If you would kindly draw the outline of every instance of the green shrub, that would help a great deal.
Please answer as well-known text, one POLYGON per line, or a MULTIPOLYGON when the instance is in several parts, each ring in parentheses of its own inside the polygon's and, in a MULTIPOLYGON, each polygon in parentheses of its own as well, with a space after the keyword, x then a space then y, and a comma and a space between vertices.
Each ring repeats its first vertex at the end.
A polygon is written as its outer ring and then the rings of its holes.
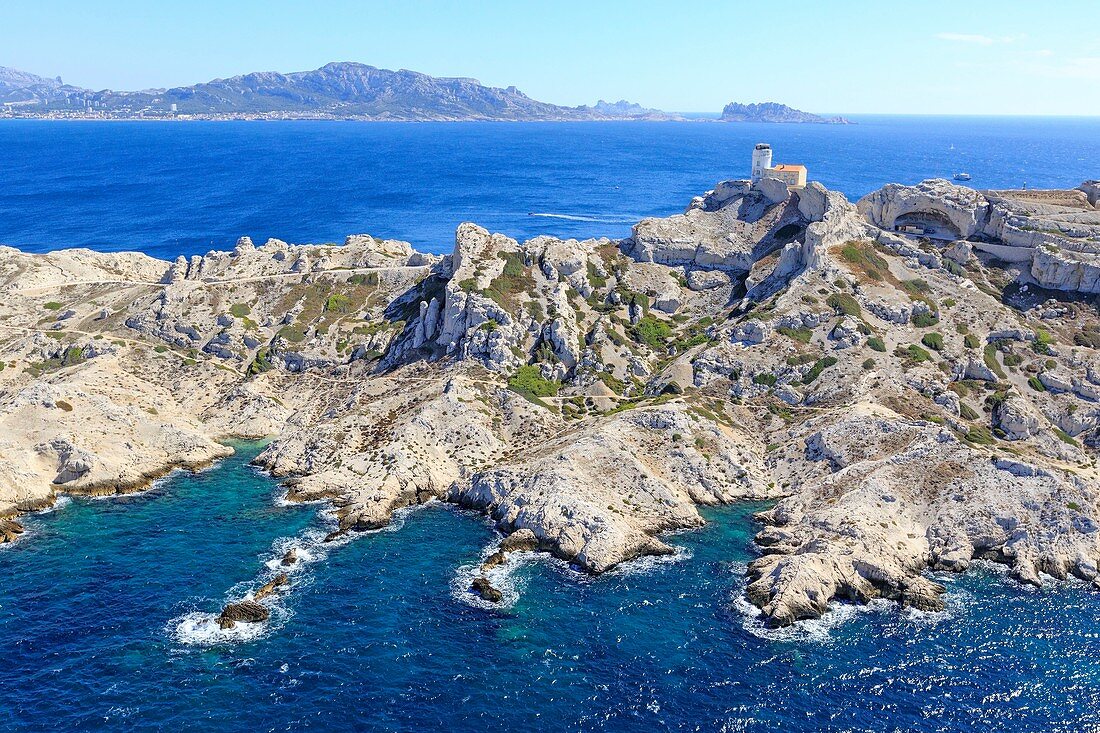
POLYGON ((930 311, 922 313, 913 313, 911 317, 911 323, 919 328, 925 328, 935 326, 939 321, 938 315, 933 311, 930 311))
POLYGON ((258 350, 246 373, 252 375, 266 372, 274 367, 269 357, 269 353, 268 348, 264 347, 258 350))
POLYGON ((159 354, 164 353, 168 351, 168 346, 161 344, 154 347, 154 351, 159 354))
POLYGON ((965 403, 960 402, 960 415, 963 419, 970 420, 978 419, 979 415, 975 410, 965 403))
POLYGON ((876 281, 883 279, 882 271, 888 270, 888 262, 876 252, 872 243, 868 242, 848 241, 840 250, 841 258, 851 264, 859 266, 867 276, 876 281))
POLYGON ((349 296, 339 293, 335 293, 327 298, 324 305, 324 311, 329 312, 346 313, 349 308, 351 300, 349 296))
POLYGON ((503 275, 507 277, 522 277, 525 273, 524 255, 519 252, 499 252, 497 256, 504 260, 503 275))
POLYGON ((837 312, 844 315, 853 316, 860 316, 861 310, 859 303, 854 297, 847 293, 835 293, 826 298, 826 303, 837 312))
POLYGON ((869 371, 875 368, 875 360, 871 358, 867 358, 861 365, 863 370, 869 371))
POLYGON ((776 328, 777 332, 803 344, 807 344, 811 340, 813 333, 811 329, 804 327, 791 328, 793 327, 780 326, 776 328))
POLYGON ((1050 332, 1043 329, 1036 329, 1036 339, 1031 344, 1033 350, 1039 354, 1048 355, 1052 353, 1050 346, 1055 342, 1050 332))
POLYGON ((943 337, 939 332, 926 333, 922 338, 921 343, 925 346, 936 351, 941 351, 943 348, 943 337))
POLYGON ((819 357, 814 354, 801 354, 793 356, 787 358, 786 363, 792 366, 796 366, 814 362, 819 357))
MULTIPOLYGON (((1055 426, 1053 429, 1058 438, 1064 442, 1075 447, 1079 447, 1078 441, 1061 429, 1055 426)), ((1076 510, 1076 506, 1070 506, 1070 508, 1076 510)))
POLYGON ((556 380, 548 380, 542 376, 540 368, 536 365, 526 365, 519 368, 513 376, 508 381, 509 388, 522 395, 532 397, 545 397, 557 395, 562 383, 556 380))
POLYGON ((915 278, 913 279, 901 281, 901 284, 904 290, 912 295, 923 295, 930 292, 931 288, 927 282, 921 278, 915 278))
POLYGON ((974 444, 987 445, 994 443, 994 437, 988 427, 982 426, 974 426, 964 435, 964 440, 974 444))
POLYGON ((968 348, 975 349, 979 347, 981 343, 979 338, 973 334, 967 334, 964 338, 964 345, 968 348))
POLYGON ((51 301, 44 304, 43 307, 48 310, 55 311, 59 310, 64 306, 60 303, 55 301, 51 301))
POLYGON ((250 306, 244 303, 237 303, 230 306, 229 313, 236 318, 243 318, 251 314, 250 306))
POLYGON ((810 370, 806 373, 802 379, 803 385, 808 385, 815 381, 825 369, 834 365, 838 362, 834 356, 827 356, 817 360, 810 370))
POLYGON ((1002 379, 1006 378, 1006 374, 998 361, 996 357, 997 351, 997 345, 993 343, 988 343, 983 350, 983 360, 987 367, 998 377, 1002 379))
POLYGON ((949 273, 958 277, 965 277, 966 271, 963 267, 956 262, 946 259, 943 262, 945 268, 949 273))
POLYGON ((764 372, 754 375, 752 380, 754 384, 772 387, 777 383, 777 375, 770 373, 764 372))
POLYGON ((589 261, 587 264, 587 274, 588 280, 592 287, 598 289, 605 287, 607 283, 607 278, 601 275, 593 262, 589 261))
POLYGON ((877 336, 869 337, 866 343, 868 347, 875 351, 882 352, 886 352, 886 347, 883 339, 877 336))
POLYGON ((1002 356, 1003 365, 1009 367, 1016 367, 1021 365, 1024 360, 1021 355, 1013 353, 1005 353, 1003 357, 1002 356))
POLYGON ((1027 381, 1028 385, 1034 390, 1039 392, 1043 392, 1047 391, 1045 385, 1035 376, 1030 376, 1027 381))
POLYGON ((287 341, 294 343, 299 343, 305 340, 305 334, 301 326, 294 324, 284 326, 278 333, 278 335, 287 341))
POLYGON ((1100 328, 1093 326, 1089 326, 1074 335, 1074 342, 1076 345, 1094 349, 1100 349, 1100 328))
POLYGON ((919 346, 912 344, 905 347, 899 346, 894 354, 913 363, 920 363, 929 361, 931 357, 930 353, 919 346))
POLYGON ((636 341, 645 344, 653 349, 659 349, 671 335, 671 329, 668 324, 651 315, 646 315, 630 328, 632 338, 636 341))

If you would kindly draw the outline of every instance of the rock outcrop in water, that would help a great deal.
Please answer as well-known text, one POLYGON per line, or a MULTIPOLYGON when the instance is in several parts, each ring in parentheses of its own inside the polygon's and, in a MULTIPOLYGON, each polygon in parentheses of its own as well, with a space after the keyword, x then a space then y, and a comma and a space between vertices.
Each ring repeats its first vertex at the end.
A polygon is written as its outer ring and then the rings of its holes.
MULTIPOLYGON (((1100 585, 1096 455, 1100 440, 1100 325, 1092 271, 1099 215, 1088 184, 1068 191, 973 191, 942 181, 883 188, 855 204, 817 184, 791 191, 767 182, 726 181, 690 203, 683 214, 639 222, 627 240, 514 240, 467 223, 459 227, 452 255, 417 254, 408 244, 353 235, 340 247, 240 241, 235 249, 167 263, 138 255, 64 251, 38 256, 0 248, 0 517, 46 507, 60 494, 132 491, 174 467, 196 468, 229 452, 219 438, 274 436, 256 463, 286 483, 288 500, 329 500, 339 522, 332 539, 387 525, 397 509, 439 500, 484 512, 506 537, 483 563, 487 573, 519 551, 543 551, 596 574, 643 555, 671 553, 665 532, 702 525, 699 507, 751 499, 777 502, 758 516, 760 557, 748 567, 747 596, 774 625, 819 616, 835 601, 887 598, 922 609, 940 609, 943 588, 927 576, 930 570, 964 571, 975 558, 1005 562, 1022 583, 1074 576, 1100 585)), ((222 623, 259 619, 260 610, 231 604, 222 623)), ((488 578, 477 594, 499 601, 488 578)))
POLYGON ((237 623, 259 623, 270 619, 270 611, 262 604, 252 599, 240 602, 227 604, 223 609, 217 620, 220 628, 224 630, 234 628, 237 623))

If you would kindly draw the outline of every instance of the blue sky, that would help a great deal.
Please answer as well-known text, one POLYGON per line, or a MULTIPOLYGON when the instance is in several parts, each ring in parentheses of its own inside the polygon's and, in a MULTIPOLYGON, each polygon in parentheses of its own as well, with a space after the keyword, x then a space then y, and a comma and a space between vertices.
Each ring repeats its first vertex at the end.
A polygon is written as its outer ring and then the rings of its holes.
POLYGON ((257 70, 302 71, 336 60, 358 61, 386 68, 408 68, 440 76, 469 76, 495 86, 515 85, 534 98, 568 105, 623 98, 668 110, 717 112, 726 101, 779 101, 810 111, 838 113, 1100 114, 1100 0, 1061 0, 1057 2, 965 0, 913 2, 819 0, 674 2, 543 0, 539 2, 408 0, 404 2, 246 1, 138 2, 134 0, 7 0, 0 4, 0 64, 95 88, 131 89, 181 85, 257 70))

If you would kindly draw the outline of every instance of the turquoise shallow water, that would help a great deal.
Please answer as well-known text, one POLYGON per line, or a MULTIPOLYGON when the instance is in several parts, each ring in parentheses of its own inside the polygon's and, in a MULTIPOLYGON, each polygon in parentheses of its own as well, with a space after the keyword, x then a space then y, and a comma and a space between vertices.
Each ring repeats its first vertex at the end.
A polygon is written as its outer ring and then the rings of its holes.
POLYGON ((474 564, 495 533, 482 517, 437 504, 403 514, 392 530, 363 535, 304 566, 264 633, 250 641, 206 645, 179 630, 187 619, 210 612, 267 576, 266 563, 328 528, 319 506, 283 506, 276 483, 246 466, 258 447, 245 443, 237 455, 201 475, 177 474, 146 494, 107 500, 75 500, 29 519, 27 538, 0 551, 0 729, 7 730, 546 730, 1080 731, 1100 728, 1100 596, 1075 583, 1057 584, 1041 591, 1023 589, 992 568, 948 579, 948 612, 926 616, 884 605, 867 610, 840 607, 824 621, 780 632, 764 632, 740 600, 743 566, 752 557, 752 504, 710 511, 707 527, 670 538, 682 551, 674 561, 644 561, 593 580, 543 558, 523 564, 505 583, 513 604, 502 611, 479 608, 464 594, 464 568, 474 564))

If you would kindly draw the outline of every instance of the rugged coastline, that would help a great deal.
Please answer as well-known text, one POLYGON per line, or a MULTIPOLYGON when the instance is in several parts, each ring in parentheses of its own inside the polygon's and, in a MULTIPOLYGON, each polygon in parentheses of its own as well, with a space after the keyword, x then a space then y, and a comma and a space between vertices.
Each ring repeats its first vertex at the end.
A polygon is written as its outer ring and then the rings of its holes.
POLYGON ((386 525, 395 510, 433 500, 451 501, 493 517, 508 546, 546 551, 597 574, 640 555, 670 552, 660 534, 703 524, 697 507, 753 499, 779 500, 764 514, 746 595, 776 625, 821 615, 832 601, 886 597, 927 610, 942 607, 941 588, 923 574, 929 568, 963 571, 974 557, 1006 562, 1021 582, 1040 583, 1040 574, 1098 580, 1096 448, 1100 443, 1100 316, 1100 214, 1096 182, 1066 191, 976 191, 941 181, 886 186, 855 204, 813 182, 801 191, 767 180, 722 182, 672 218, 642 220, 627 240, 514 240, 467 223, 459 227, 451 256, 418 254, 406 243, 356 234, 341 245, 254 244, 244 237, 234 250, 167 262, 136 254, 62 250, 39 256, 0 247, 0 453, 0 515, 7 518, 0 540, 17 539, 18 514, 48 505, 60 494, 133 490, 175 466, 199 467, 231 450, 217 441, 233 436, 275 436, 255 462, 288 483, 288 499, 332 501, 342 535, 386 525))

